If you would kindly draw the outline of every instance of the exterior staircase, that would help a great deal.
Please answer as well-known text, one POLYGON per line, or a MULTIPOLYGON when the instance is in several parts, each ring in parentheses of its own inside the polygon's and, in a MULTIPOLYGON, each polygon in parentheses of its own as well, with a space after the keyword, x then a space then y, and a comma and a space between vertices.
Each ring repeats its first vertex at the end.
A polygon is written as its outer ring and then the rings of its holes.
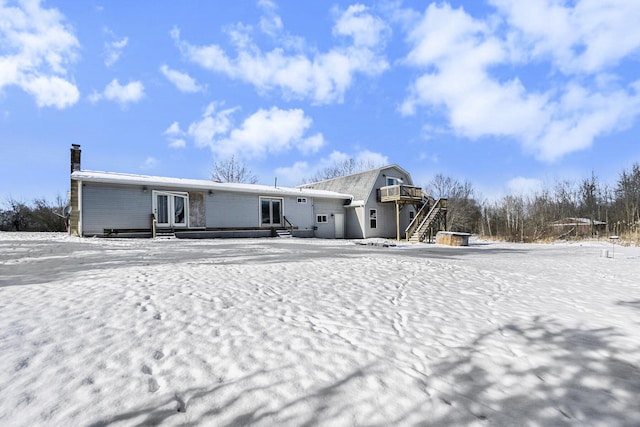
POLYGON ((446 221, 447 203, 447 199, 441 198, 432 203, 429 202, 434 200, 433 199, 427 200, 423 205, 405 231, 408 242, 417 243, 425 241, 429 235, 429 230, 433 228, 439 220, 446 221))

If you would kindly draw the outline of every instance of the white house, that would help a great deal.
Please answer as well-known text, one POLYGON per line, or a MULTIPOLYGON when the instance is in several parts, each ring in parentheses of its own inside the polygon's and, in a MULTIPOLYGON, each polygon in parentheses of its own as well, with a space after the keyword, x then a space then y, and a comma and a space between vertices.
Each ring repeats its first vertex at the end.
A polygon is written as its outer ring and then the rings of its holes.
POLYGON ((433 230, 446 211, 446 205, 436 202, 414 186, 410 174, 396 164, 294 188, 232 183, 83 170, 80 165, 81 153, 79 144, 71 147, 71 187, 69 229, 72 234, 80 236, 153 236, 164 233, 193 238, 222 237, 250 237, 286 235, 326 238, 413 237, 419 233, 419 241, 424 239, 427 230, 433 230), (430 213, 432 217, 427 224, 423 223, 430 213))

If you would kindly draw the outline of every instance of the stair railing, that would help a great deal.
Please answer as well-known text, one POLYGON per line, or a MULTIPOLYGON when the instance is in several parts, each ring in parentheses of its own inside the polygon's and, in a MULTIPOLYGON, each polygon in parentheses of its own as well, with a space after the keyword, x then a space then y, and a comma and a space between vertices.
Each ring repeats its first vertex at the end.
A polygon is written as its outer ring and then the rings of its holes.
POLYGON ((417 232, 419 233, 418 240, 423 241, 427 230, 429 225, 441 214, 441 211, 446 210, 447 204, 447 199, 443 198, 439 198, 433 205, 426 216, 420 221, 420 224, 411 231, 411 234, 409 234, 409 226, 407 229, 407 239, 409 240, 413 234, 417 232))

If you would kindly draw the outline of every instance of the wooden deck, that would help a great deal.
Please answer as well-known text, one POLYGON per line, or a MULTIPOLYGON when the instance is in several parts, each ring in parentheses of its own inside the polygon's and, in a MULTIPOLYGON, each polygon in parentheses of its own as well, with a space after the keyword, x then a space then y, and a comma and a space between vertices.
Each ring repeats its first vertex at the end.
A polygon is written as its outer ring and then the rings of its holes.
POLYGON ((423 190, 419 187, 400 185, 384 186, 380 188, 380 202, 418 203, 423 202, 423 190))

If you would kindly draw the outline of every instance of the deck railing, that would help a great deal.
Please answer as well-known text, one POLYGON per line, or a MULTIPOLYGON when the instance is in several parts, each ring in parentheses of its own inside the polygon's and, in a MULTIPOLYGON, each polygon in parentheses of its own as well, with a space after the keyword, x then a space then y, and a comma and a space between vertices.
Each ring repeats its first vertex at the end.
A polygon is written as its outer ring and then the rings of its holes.
POLYGON ((400 185, 392 185, 390 186, 385 186, 380 188, 380 201, 383 202, 401 201, 418 202, 423 201, 423 190, 419 187, 400 185))

